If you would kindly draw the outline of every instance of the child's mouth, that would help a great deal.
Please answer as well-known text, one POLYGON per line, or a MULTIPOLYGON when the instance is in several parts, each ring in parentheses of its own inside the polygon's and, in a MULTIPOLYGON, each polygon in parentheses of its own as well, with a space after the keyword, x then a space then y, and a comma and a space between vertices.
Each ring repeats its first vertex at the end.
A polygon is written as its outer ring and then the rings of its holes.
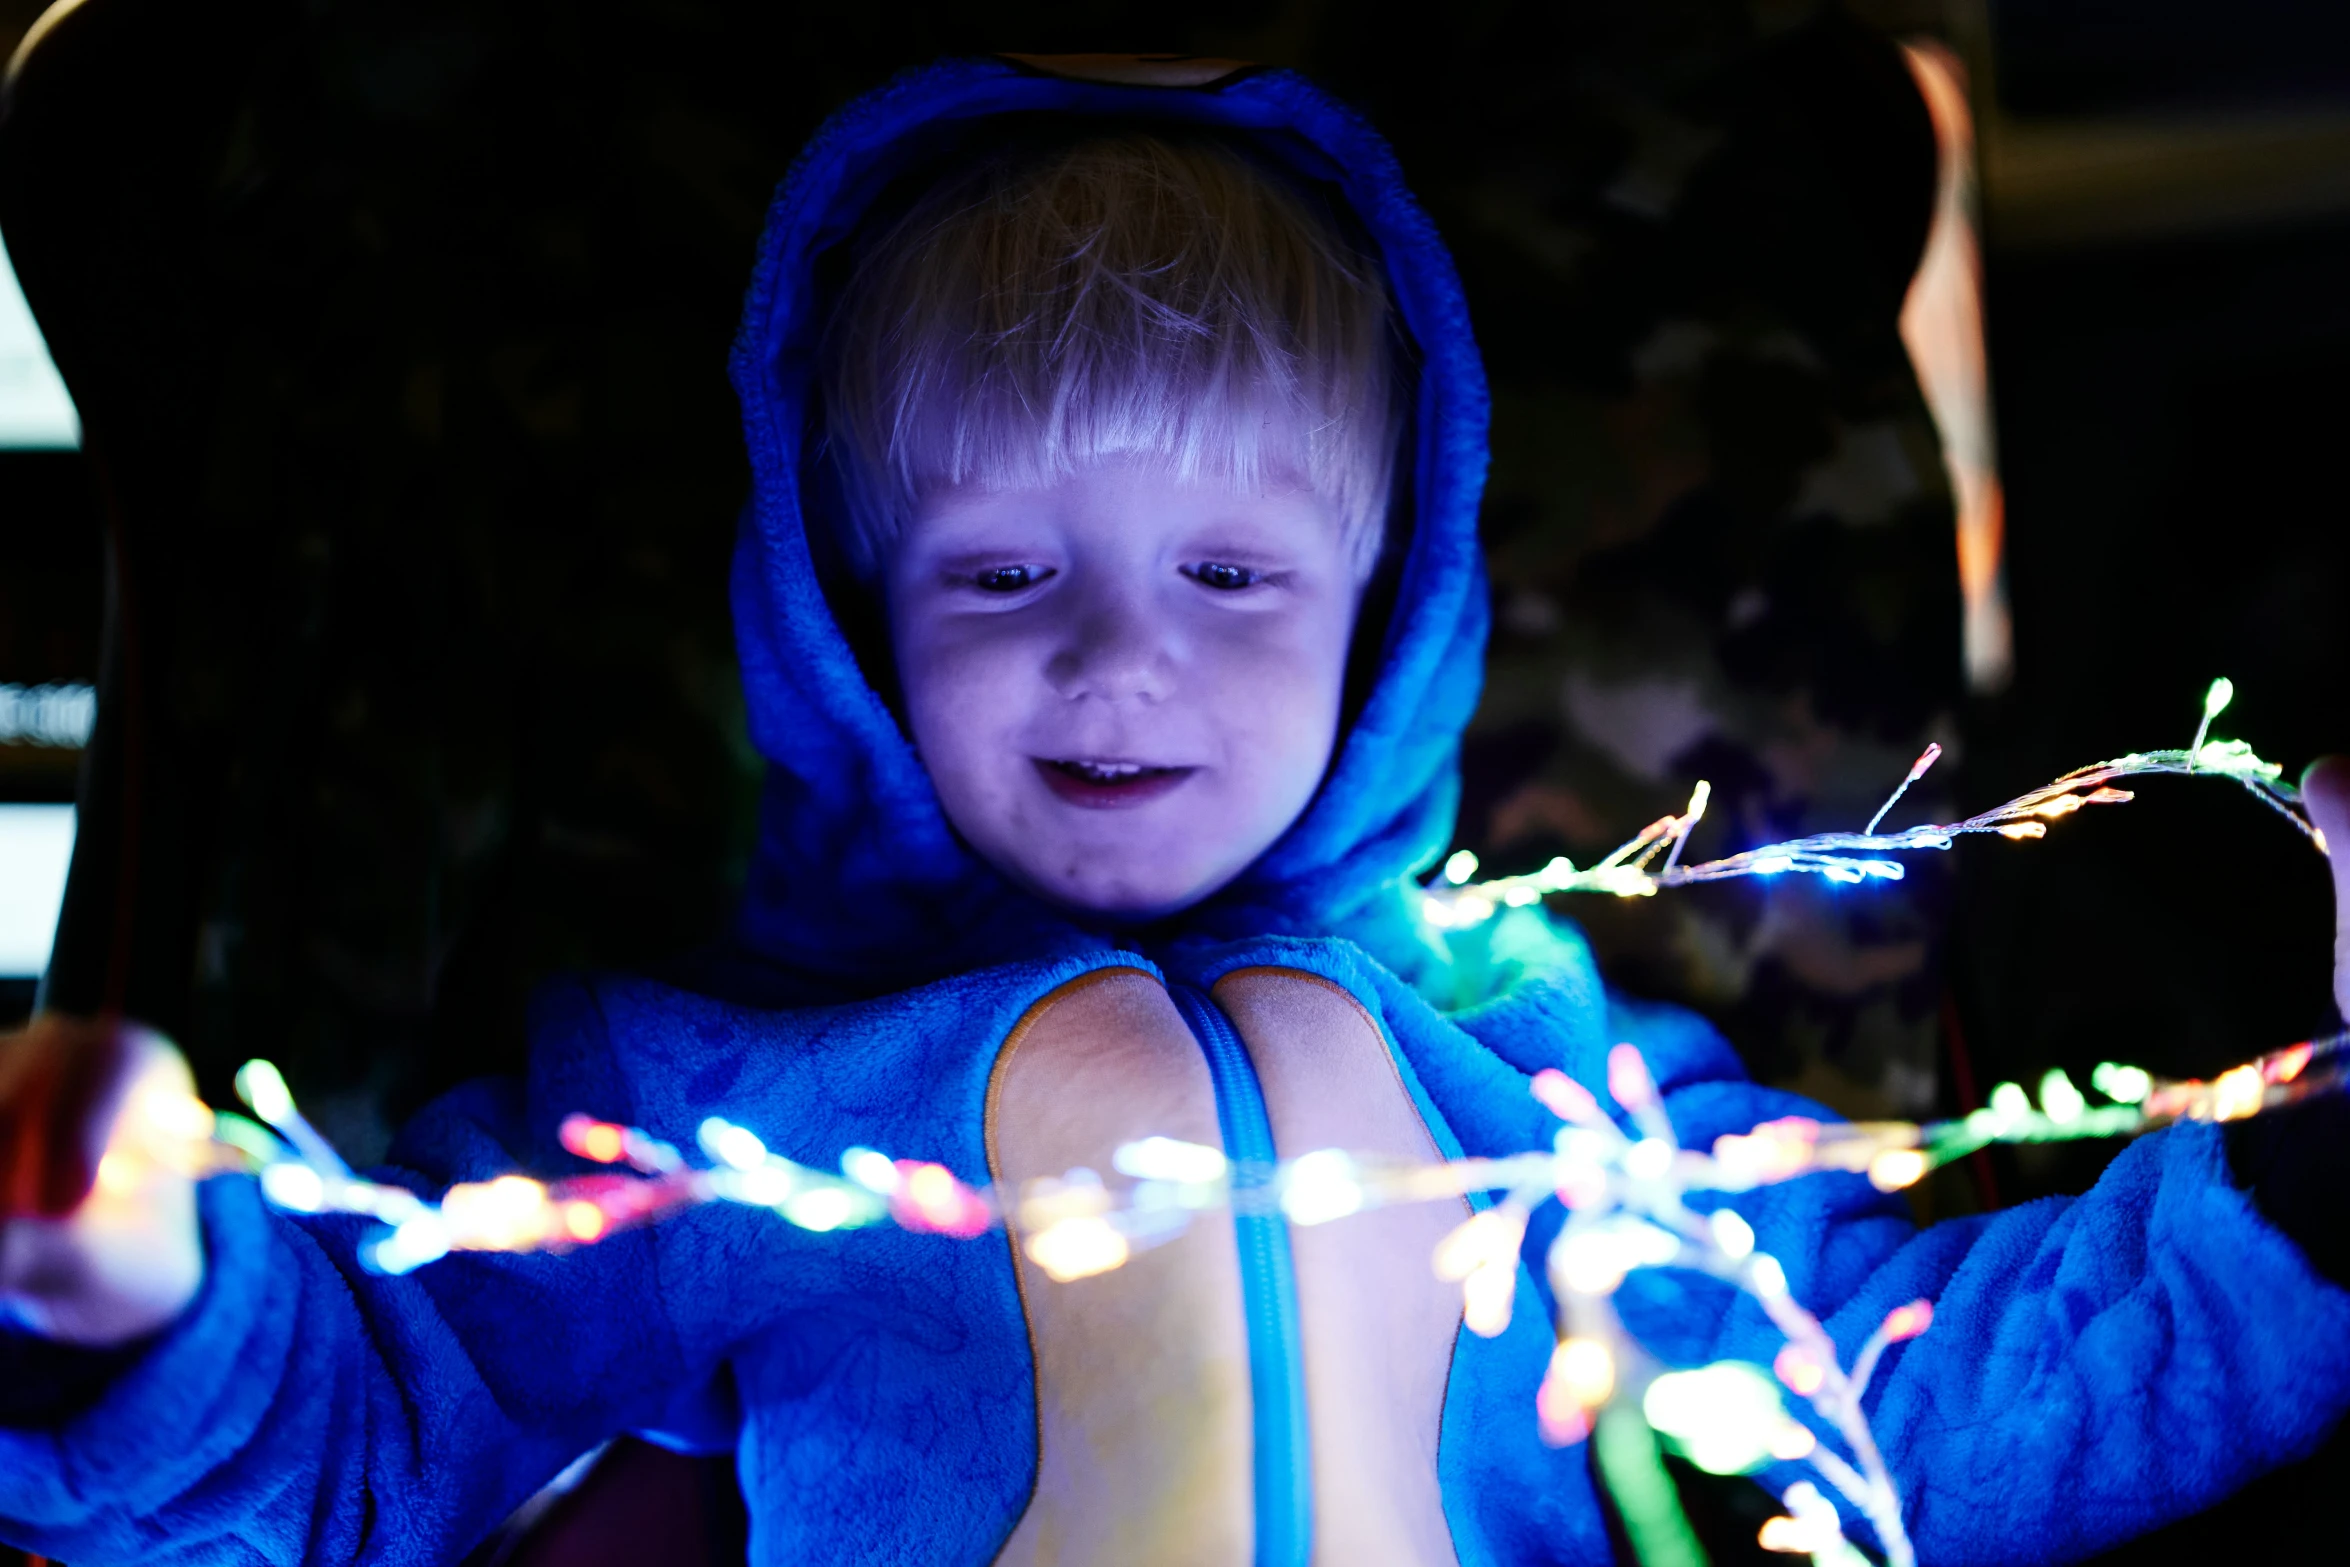
POLYGON ((1138 805, 1159 798, 1183 783, 1196 770, 1189 767, 1156 767, 1136 763, 1085 759, 1049 760, 1039 758, 1035 765, 1046 784, 1059 798, 1074 804, 1097 808, 1115 808, 1138 805))

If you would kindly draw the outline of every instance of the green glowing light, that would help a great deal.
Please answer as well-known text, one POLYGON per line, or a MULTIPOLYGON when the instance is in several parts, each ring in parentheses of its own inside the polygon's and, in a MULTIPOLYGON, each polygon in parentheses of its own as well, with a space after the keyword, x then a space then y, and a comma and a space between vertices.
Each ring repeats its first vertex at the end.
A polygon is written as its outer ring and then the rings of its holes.
POLYGON ((1614 1403, 1598 1413, 1592 1440, 1594 1456, 1641 1567, 1709 1567, 1709 1560, 1680 1506, 1670 1474, 1663 1465, 1655 1434, 1636 1408, 1614 1403))

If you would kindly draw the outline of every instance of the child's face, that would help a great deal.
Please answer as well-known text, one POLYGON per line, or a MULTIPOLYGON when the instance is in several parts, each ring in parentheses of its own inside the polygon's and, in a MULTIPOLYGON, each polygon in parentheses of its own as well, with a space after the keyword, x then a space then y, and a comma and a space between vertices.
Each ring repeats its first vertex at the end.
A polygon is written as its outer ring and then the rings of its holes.
POLYGON ((1261 493, 1218 482, 1177 483, 1146 467, 1113 460, 1037 488, 936 490, 919 504, 890 563, 886 590, 892 638, 914 740, 953 824, 975 849, 1011 879, 1065 906, 1143 919, 1180 909, 1226 884, 1291 825, 1317 788, 1336 740, 1347 651, 1359 595, 1335 516, 1302 486, 1261 493))

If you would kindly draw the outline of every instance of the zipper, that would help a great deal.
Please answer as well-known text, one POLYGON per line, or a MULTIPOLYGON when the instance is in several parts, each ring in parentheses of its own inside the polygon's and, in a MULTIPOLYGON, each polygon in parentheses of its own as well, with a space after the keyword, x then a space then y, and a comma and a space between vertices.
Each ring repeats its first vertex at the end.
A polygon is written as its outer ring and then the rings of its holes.
MULTIPOLYGON (((1277 1211, 1236 1202, 1234 1220, 1250 1362, 1252 1400, 1255 1567, 1307 1567, 1311 1556, 1313 1524, 1310 1450, 1295 1276, 1285 1217, 1277 1211)), ((1170 993, 1207 1059, 1235 1192, 1267 1183, 1277 1158, 1267 1108, 1255 1068, 1233 1025, 1207 994, 1191 986, 1169 985, 1170 993)))

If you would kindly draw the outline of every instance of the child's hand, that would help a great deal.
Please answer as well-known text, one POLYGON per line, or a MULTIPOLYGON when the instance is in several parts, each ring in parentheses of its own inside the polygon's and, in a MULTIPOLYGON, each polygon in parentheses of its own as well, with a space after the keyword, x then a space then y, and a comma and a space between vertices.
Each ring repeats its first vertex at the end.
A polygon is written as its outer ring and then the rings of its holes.
POLYGON ((2302 787, 2309 816, 2327 840, 2335 894, 2336 926, 2334 982, 2333 993, 2341 1020, 2350 1024, 2350 757, 2334 756, 2319 759, 2303 774, 2302 787))
POLYGON ((0 1312, 54 1339, 96 1346, 124 1343, 170 1323, 193 1298, 202 1280, 203 1258, 187 1155, 193 1081, 184 1060, 168 1042, 134 1025, 76 1020, 47 1015, 20 1032, 0 1035, 0 1312))

